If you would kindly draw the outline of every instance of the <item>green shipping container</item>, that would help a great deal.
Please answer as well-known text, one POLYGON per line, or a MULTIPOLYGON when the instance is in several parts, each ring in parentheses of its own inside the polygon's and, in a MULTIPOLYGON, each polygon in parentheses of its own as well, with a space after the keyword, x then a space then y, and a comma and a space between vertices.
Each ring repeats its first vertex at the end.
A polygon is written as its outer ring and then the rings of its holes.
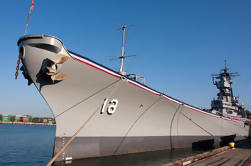
POLYGON ((2 121, 9 121, 9 117, 7 116, 3 116, 2 119, 2 121))
POLYGON ((15 120, 20 120, 20 117, 15 117, 15 120))
POLYGON ((47 119, 42 119, 44 120, 41 122, 46 123, 49 121, 47 119))

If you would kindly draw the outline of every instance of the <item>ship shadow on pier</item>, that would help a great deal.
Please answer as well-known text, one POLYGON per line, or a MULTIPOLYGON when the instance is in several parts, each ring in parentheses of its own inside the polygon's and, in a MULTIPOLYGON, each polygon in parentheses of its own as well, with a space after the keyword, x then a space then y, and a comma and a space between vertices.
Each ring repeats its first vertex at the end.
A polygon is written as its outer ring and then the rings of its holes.
POLYGON ((236 137, 235 133, 234 135, 227 136, 221 137, 220 147, 221 145, 221 147, 226 146, 228 146, 230 142, 234 142, 234 141, 236 137))
POLYGON ((195 142, 192 143, 192 149, 195 150, 213 150, 214 148, 214 139, 209 139, 207 140, 203 140, 195 142))
POLYGON ((203 140, 195 142, 192 143, 192 149, 195 150, 212 150, 219 146, 221 146, 219 147, 228 146, 230 142, 234 142, 236 137, 236 135, 228 135, 230 136, 225 136, 219 137, 219 141, 218 143, 213 139, 203 140))

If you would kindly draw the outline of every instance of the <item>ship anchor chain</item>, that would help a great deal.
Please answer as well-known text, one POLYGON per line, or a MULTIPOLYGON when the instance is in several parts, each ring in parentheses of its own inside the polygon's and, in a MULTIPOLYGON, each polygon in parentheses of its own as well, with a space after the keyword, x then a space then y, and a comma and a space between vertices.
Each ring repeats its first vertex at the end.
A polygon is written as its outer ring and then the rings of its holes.
POLYGON ((19 72, 21 58, 23 57, 23 54, 20 53, 18 57, 17 65, 16 70, 15 77, 16 81, 18 77, 18 70, 19 72))

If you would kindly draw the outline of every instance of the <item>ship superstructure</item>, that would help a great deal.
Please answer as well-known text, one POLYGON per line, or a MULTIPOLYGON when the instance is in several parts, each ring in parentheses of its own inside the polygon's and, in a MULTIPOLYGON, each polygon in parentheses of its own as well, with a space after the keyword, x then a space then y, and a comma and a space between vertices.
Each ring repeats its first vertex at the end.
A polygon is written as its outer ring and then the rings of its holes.
POLYGON ((237 97, 233 95, 232 84, 233 84, 232 77, 239 76, 239 74, 235 72, 236 73, 229 72, 229 68, 227 68, 226 61, 225 59, 225 68, 221 70, 222 71, 218 74, 214 74, 212 75, 213 83, 217 88, 220 91, 217 95, 217 99, 213 99, 211 103, 211 112, 216 114, 225 116, 230 117, 238 117, 245 118, 247 117, 246 113, 247 111, 244 106, 244 105, 239 104, 237 97))

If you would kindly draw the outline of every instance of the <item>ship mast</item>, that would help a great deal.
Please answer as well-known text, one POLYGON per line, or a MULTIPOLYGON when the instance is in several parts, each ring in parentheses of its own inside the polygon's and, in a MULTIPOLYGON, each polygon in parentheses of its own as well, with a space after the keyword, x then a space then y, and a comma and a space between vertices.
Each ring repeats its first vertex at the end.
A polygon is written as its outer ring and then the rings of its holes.
POLYGON ((139 76, 135 74, 126 74, 126 72, 124 70, 124 59, 131 57, 136 56, 135 54, 133 55, 125 56, 125 45, 124 47, 125 43, 125 36, 126 28, 129 26, 123 25, 121 29, 122 29, 123 32, 122 37, 122 51, 121 55, 122 56, 116 57, 121 59, 121 63, 120 70, 119 69, 120 74, 125 76, 133 80, 139 81, 144 84, 145 84, 145 78, 141 76, 139 76))
POLYGON ((124 72, 124 57, 125 59, 124 54, 124 45, 125 37, 126 25, 123 25, 122 28, 123 32, 122 41, 122 54, 120 58, 121 59, 120 74, 125 75, 127 74, 124 72))

